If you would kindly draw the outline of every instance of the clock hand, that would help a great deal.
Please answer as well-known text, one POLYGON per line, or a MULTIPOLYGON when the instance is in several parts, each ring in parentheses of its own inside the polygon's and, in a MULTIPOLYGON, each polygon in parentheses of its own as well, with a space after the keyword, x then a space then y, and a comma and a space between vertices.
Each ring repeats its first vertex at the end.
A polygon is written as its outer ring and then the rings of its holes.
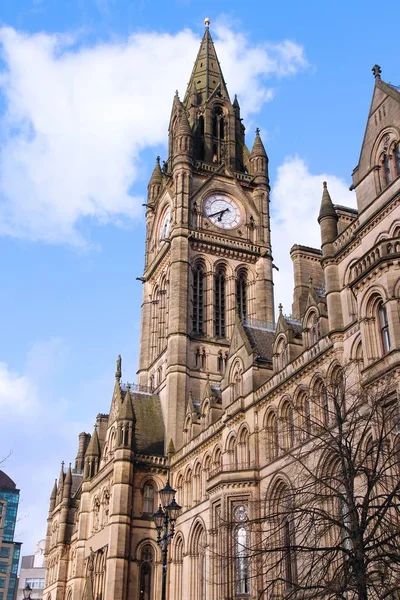
POLYGON ((220 211, 218 211, 214 213, 207 215, 209 219, 210 218, 218 215, 222 216, 223 213, 230 210, 230 208, 228 207, 220 211))
POLYGON ((226 208, 222 211, 221 212, 219 218, 218 216, 218 221, 220 222, 222 221, 222 217, 223 215, 226 211, 230 211, 229 207, 226 208))

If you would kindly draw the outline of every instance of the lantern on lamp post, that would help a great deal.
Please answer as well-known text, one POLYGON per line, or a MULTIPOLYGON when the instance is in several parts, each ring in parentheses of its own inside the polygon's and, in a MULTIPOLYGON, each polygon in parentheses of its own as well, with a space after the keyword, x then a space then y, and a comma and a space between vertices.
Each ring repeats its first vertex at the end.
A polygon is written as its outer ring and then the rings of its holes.
POLYGON ((153 515, 153 519, 155 523, 157 531, 157 542, 162 551, 162 591, 161 600, 166 600, 167 567, 168 553, 168 547, 174 535, 175 523, 180 513, 182 507, 176 502, 175 497, 176 491, 172 488, 167 479, 167 483, 159 493, 161 502, 158 509, 153 515))

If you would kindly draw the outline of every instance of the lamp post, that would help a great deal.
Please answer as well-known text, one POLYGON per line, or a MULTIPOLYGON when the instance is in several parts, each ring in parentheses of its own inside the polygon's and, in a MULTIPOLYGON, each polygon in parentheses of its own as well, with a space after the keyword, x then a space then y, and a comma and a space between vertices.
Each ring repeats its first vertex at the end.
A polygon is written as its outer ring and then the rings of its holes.
POLYGON ((28 582, 23 590, 23 598, 27 600, 31 600, 31 596, 30 594, 32 590, 28 582))
POLYGON ((172 489, 168 480, 163 489, 159 492, 161 503, 157 511, 152 515, 157 529, 157 542, 162 551, 162 591, 161 600, 166 600, 167 567, 168 547, 174 535, 175 522, 179 515, 182 507, 178 505, 175 499, 176 490, 172 489))

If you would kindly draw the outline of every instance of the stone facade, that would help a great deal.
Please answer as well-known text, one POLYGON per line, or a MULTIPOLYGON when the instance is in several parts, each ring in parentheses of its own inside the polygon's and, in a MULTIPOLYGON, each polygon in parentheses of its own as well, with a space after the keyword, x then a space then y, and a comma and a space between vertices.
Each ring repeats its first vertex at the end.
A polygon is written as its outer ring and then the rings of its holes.
POLYGON ((258 131, 251 152, 246 146, 238 101, 230 99, 207 25, 184 100, 174 97, 169 130, 169 157, 161 166, 158 158, 148 188, 140 357, 137 385, 121 384, 121 359, 117 360, 116 379, 109 415, 99 414, 93 436, 82 432, 74 468, 62 469, 51 496, 46 547, 46 600, 136 599, 155 600, 161 594, 161 556, 151 515, 157 507, 157 492, 169 479, 183 508, 170 551, 168 590, 170 599, 217 600, 238 597, 258 598, 263 584, 257 577, 239 587, 231 566, 221 570, 213 553, 218 538, 218 519, 240 519, 240 512, 261 505, 264 498, 272 498, 280 476, 291 475, 284 452, 295 440, 281 439, 279 424, 288 420, 293 405, 312 395, 321 380, 331 377, 338 365, 356 364, 359 381, 364 385, 390 374, 392 392, 399 395, 400 339, 400 91, 381 80, 380 69, 374 66, 375 86, 359 162, 352 175, 359 210, 334 205, 324 182, 320 213, 321 249, 293 245, 294 285, 292 317, 285 317, 281 310, 275 325, 270 232, 268 158, 258 131))

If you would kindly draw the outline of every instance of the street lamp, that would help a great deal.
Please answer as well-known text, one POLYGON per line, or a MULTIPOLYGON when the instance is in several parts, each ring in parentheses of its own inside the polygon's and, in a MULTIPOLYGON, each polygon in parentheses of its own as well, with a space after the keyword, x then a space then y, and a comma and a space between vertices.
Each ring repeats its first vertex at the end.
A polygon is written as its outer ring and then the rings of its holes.
POLYGON ((157 542, 162 551, 162 591, 161 600, 166 600, 167 565, 168 547, 174 535, 175 522, 179 515, 182 507, 176 502, 175 498, 176 490, 172 489, 168 480, 163 489, 159 492, 161 503, 157 511, 152 515, 157 529, 157 542))
POLYGON ((31 595, 30 594, 32 590, 32 589, 29 584, 28 582, 23 590, 23 598, 27 600, 29 600, 31 599, 31 595))

